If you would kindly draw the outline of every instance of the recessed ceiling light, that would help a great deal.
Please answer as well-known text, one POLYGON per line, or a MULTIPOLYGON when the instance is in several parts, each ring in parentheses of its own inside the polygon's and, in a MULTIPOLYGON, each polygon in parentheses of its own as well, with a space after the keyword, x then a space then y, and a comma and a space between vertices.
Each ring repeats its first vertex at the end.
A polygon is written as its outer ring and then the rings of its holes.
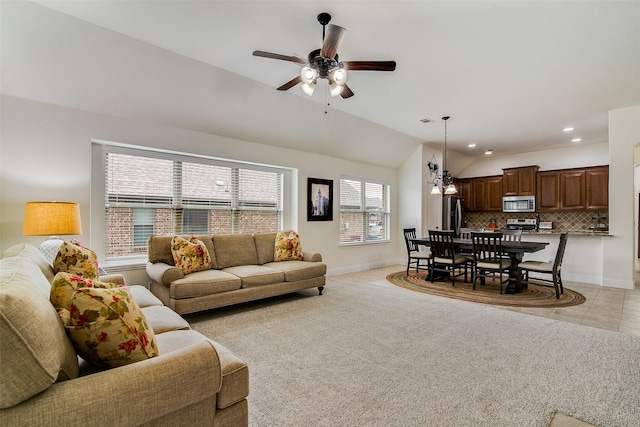
POLYGON ((582 138, 574 138, 570 141, 575 142, 581 142, 582 140, 582 138))
POLYGON ((566 127, 562 130, 565 132, 570 132, 574 130, 574 128, 572 127, 566 127))
POLYGON ((493 149, 488 149, 485 151, 485 155, 491 155, 493 153, 493 149))
POLYGON ((469 148, 474 148, 476 147, 476 143, 471 143, 469 144, 468 145, 469 148))

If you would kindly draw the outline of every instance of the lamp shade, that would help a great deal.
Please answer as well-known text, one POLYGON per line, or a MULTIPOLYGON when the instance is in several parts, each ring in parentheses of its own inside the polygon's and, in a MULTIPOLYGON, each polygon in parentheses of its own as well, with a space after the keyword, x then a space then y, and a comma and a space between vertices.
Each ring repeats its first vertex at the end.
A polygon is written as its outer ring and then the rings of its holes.
POLYGON ((69 235, 77 235, 82 233, 81 220, 79 208, 79 204, 70 202, 27 202, 26 206, 23 230, 23 235, 28 236, 46 236, 69 235))

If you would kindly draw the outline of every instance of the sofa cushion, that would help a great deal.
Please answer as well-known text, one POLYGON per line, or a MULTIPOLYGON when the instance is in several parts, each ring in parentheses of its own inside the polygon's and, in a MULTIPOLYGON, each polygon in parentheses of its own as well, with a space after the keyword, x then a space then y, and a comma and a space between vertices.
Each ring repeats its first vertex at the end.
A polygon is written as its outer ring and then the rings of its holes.
POLYGON ((291 233, 281 232, 277 233, 275 241, 274 252, 274 261, 301 260, 303 259, 303 255, 299 235, 294 231, 289 232, 291 233))
POLYGON ((283 262, 266 263, 264 266, 284 272, 284 280, 287 282, 292 282, 316 277, 320 277, 326 274, 327 265, 320 262, 298 261, 285 261, 283 262))
POLYGON ((274 232, 270 233, 254 233, 254 240, 256 248, 258 260, 258 264, 262 265, 268 262, 274 262, 274 249, 275 239, 278 232, 274 232))
POLYGON ((157 356, 158 352, 153 331, 149 326, 141 309, 135 302, 127 287, 114 284, 106 284, 81 278, 60 272, 54 279, 52 286, 52 300, 76 349, 83 359, 102 367, 115 367, 157 356), (67 294, 66 289, 75 288, 69 300, 62 300, 62 296, 67 294), (60 300, 60 304, 54 304, 60 300))
POLYGON ((173 236, 171 244, 171 250, 173 257, 175 266, 179 268, 186 274, 210 269, 212 265, 211 257, 206 247, 202 241, 194 237, 185 238, 178 236, 173 236))
POLYGON ((239 277, 242 282, 242 288, 249 288, 280 283, 284 282, 284 274, 282 271, 263 266, 253 265, 244 265, 242 266, 238 266, 226 268, 223 271, 239 277))
POLYGON ((190 329, 189 323, 177 313, 166 306, 161 305, 159 306, 150 306, 142 308, 141 309, 149 326, 153 331, 156 336, 159 334, 169 331, 178 330, 185 330, 190 329))
POLYGON ((227 348, 213 340, 209 339, 200 333, 194 330, 186 331, 174 331, 161 334, 157 336, 158 346, 160 354, 166 354, 183 348, 203 340, 209 341, 217 351, 220 362, 222 373, 222 385, 217 396, 217 408, 222 409, 228 407, 246 398, 249 393, 249 370, 246 363, 227 348))
MULTIPOLYGON (((173 236, 154 236, 149 237, 148 246, 148 259, 150 263, 157 263, 161 262, 173 266, 175 265, 171 249, 171 243, 173 236)), ((218 268, 218 266, 211 236, 207 235, 195 235, 196 238, 204 243, 210 255, 212 263, 212 268, 218 268)))
POLYGON ((227 234, 225 235, 216 235, 212 236, 214 246, 218 263, 218 268, 222 269, 230 267, 245 265, 258 265, 257 254, 253 234, 227 234))
POLYGON ((134 299, 139 307, 143 308, 151 306, 162 306, 163 304, 160 299, 159 299, 154 295, 145 287, 141 285, 133 285, 128 287, 134 299))
POLYGON ((234 275, 218 270, 208 270, 189 274, 181 279, 173 281, 170 286, 170 296, 177 299, 184 298, 189 298, 202 296, 236 290, 241 288, 241 279, 234 275))
POLYGON ((1 258, 5 258, 13 256, 22 256, 34 262, 38 266, 49 282, 53 280, 55 273, 53 272, 53 268, 51 264, 39 250, 39 249, 32 245, 27 243, 19 243, 7 249, 2 253, 1 258))
POLYGON ((55 382, 78 377, 78 363, 77 356, 65 332, 62 324, 54 308, 41 290, 49 287, 49 283, 36 264, 22 257, 8 257, 0 259, 0 376, 2 383, 0 390, 0 408, 11 407, 46 389, 55 382))
POLYGON ((63 272, 71 273, 78 276, 93 279, 98 279, 99 275, 97 256, 92 250, 83 246, 77 240, 70 240, 62 243, 53 263, 53 269, 54 273, 63 272))

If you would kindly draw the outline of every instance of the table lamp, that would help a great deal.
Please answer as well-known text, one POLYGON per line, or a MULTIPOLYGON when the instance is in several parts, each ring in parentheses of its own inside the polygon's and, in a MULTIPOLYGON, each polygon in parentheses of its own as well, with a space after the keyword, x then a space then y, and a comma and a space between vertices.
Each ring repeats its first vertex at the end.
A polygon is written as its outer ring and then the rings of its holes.
POLYGON ((57 236, 64 235, 78 235, 82 233, 81 221, 79 207, 79 203, 67 202, 27 202, 26 206, 23 230, 23 235, 28 236, 51 236, 39 245, 39 250, 51 264, 52 264, 62 242, 64 241, 57 236))

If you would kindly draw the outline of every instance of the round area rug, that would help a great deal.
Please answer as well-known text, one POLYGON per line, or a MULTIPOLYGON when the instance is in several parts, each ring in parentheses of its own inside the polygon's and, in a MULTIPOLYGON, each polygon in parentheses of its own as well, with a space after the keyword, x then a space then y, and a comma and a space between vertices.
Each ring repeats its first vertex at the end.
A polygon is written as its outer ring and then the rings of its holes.
POLYGON ((436 281, 432 283, 429 279, 425 280, 426 273, 411 273, 407 276, 405 270, 387 275, 386 279, 391 283, 397 286, 416 291, 439 296, 474 302, 495 305, 518 307, 564 307, 582 304, 587 299, 581 294, 564 287, 564 292, 557 300, 554 288, 530 283, 528 288, 517 294, 500 294, 500 287, 498 281, 487 280, 484 286, 477 282, 476 290, 471 289, 473 284, 457 279, 454 288, 450 280, 444 281, 436 281))

